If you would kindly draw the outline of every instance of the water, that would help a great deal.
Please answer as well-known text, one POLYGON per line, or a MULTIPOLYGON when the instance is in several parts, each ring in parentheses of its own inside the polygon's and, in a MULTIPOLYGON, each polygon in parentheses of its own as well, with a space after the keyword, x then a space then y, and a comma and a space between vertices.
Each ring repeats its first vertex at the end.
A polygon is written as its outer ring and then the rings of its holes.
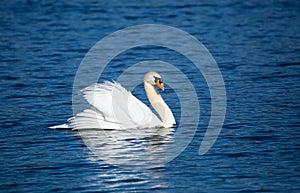
MULTIPOLYGON (((299 192, 300 130, 299 111, 300 83, 300 39, 299 35, 300 3, 292 1, 265 2, 261 1, 239 2, 207 2, 189 1, 168 2, 121 3, 117 1, 93 2, 78 1, 60 2, 45 1, 36 3, 29 1, 5 1, 0 3, 1 43, 0 62, 0 103, 1 107, 0 120, 1 131, 0 138, 1 149, 0 166, 0 187, 3 192, 136 192, 224 192, 228 191, 247 192, 299 192), (198 157, 198 149, 209 120, 210 104, 208 89, 203 78, 195 75, 192 69, 185 69, 185 73, 201 86, 197 90, 201 108, 201 120, 195 136, 189 145, 177 158, 166 164, 147 169, 129 170, 112 165, 97 159, 88 149, 78 133, 62 130, 47 130, 48 126, 62 123, 72 115, 72 87, 77 69, 86 52, 100 39, 117 30, 130 26, 145 23, 157 23, 177 27, 195 36, 210 50, 220 67, 227 89, 227 108, 226 119, 221 133, 217 141, 207 154, 198 157)), ((132 50, 119 56, 114 62, 116 66, 129 65, 148 59, 163 59, 175 65, 185 64, 188 60, 171 51, 142 48, 132 50)), ((177 98, 167 97, 169 106, 173 106, 176 119, 181 116, 177 98)), ((140 85, 132 92, 147 103, 143 94, 143 90, 140 85)), ((121 68, 110 69, 110 76, 102 79, 109 79, 117 77, 121 68)), ((159 142, 153 146, 159 148, 159 142)))

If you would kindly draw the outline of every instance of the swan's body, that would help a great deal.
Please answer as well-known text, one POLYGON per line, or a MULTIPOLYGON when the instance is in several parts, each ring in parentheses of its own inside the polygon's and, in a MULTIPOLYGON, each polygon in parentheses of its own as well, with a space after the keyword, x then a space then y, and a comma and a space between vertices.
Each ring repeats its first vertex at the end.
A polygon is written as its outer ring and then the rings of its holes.
POLYGON ((114 82, 105 82, 101 84, 94 84, 82 90, 83 96, 92 107, 85 110, 79 113, 75 116, 69 119, 69 124, 65 124, 57 126, 51 127, 52 129, 64 127, 71 128, 78 130, 83 129, 93 129, 97 128, 102 129, 117 129, 140 128, 165 127, 166 128, 171 127, 176 123, 172 112, 154 86, 156 85, 164 91, 164 88, 161 77, 157 72, 148 72, 144 77, 144 85, 147 97, 151 104, 158 114, 161 120, 143 103, 118 83, 114 82))

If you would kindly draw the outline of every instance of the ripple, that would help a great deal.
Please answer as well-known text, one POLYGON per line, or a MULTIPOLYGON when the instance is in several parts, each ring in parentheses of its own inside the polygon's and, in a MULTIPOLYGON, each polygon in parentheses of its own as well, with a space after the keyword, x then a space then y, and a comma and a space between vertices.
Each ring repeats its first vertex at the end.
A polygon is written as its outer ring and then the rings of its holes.
MULTIPOLYGON (((299 99, 299 1, 267 3, 261 1, 241 2, 209 2, 192 1, 188 3, 181 1, 152 3, 148 1, 136 3, 131 2, 101 1, 85 2, 81 1, 57 2, 47 0, 40 3, 13 0, 5 2, 5 6, 0 6, 1 41, 0 66, 0 124, 1 128, 0 143, 0 178, 1 190, 5 192, 100 192, 147 192, 151 191, 164 192, 262 192, 299 192, 299 146, 300 142, 299 99), (124 68, 138 61, 157 59, 172 63, 187 74, 190 79, 194 80, 201 107, 200 123, 194 138, 186 149, 174 159, 168 162, 169 145, 173 142, 176 130, 163 135, 161 130, 144 130, 126 133, 118 131, 94 131, 88 134, 60 130, 56 131, 48 130, 48 126, 62 123, 72 116, 71 98, 73 81, 78 67, 87 50, 103 37, 121 28, 143 23, 159 23, 177 27, 192 34, 209 49, 220 67, 226 85, 228 102, 225 124, 217 141, 209 152, 202 156, 198 156, 198 150, 209 120, 211 103, 209 90, 203 77, 199 77, 195 68, 185 68, 191 62, 173 51, 151 46, 138 47, 120 55, 112 62, 114 67, 107 70, 109 76, 103 78, 110 79, 118 76, 124 68), (86 143, 93 147, 88 149, 86 143), (131 166, 126 168, 119 165, 131 166)), ((173 92, 169 92, 164 95, 174 108, 176 120, 180 115, 180 105, 173 92)), ((136 88, 133 93, 145 101, 143 89, 136 88)), ((183 128, 188 132, 190 128, 187 123, 183 128)))

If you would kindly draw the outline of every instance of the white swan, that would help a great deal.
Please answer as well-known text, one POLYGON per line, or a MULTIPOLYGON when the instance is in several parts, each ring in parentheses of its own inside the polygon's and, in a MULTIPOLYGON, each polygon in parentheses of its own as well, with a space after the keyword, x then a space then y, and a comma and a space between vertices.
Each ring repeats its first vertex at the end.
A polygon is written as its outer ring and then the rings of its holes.
POLYGON ((162 127, 167 128, 171 127, 176 123, 173 115, 170 109, 154 86, 157 85, 160 89, 164 91, 164 87, 161 76, 156 72, 147 72, 144 77, 144 87, 149 101, 158 114, 161 120, 143 103, 118 83, 114 82, 105 82, 102 84, 94 84, 82 90, 83 96, 92 107, 81 112, 68 120, 69 123, 61 125, 50 127, 51 129, 64 128, 72 128, 76 130, 87 129, 118 129, 162 127))

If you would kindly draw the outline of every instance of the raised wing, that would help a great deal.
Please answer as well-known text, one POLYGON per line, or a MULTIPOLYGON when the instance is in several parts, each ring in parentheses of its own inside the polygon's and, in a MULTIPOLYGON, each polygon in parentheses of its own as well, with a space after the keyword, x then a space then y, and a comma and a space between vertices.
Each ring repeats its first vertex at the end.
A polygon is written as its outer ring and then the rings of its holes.
POLYGON ((137 128, 156 127, 161 127, 162 123, 150 109, 149 107, 148 107, 124 88, 118 83, 114 82, 105 82, 102 84, 94 84, 82 90, 83 95, 87 102, 92 105, 92 108, 84 110, 85 111, 79 113, 74 117, 69 120, 73 128, 77 129, 94 128, 117 129, 137 128))

